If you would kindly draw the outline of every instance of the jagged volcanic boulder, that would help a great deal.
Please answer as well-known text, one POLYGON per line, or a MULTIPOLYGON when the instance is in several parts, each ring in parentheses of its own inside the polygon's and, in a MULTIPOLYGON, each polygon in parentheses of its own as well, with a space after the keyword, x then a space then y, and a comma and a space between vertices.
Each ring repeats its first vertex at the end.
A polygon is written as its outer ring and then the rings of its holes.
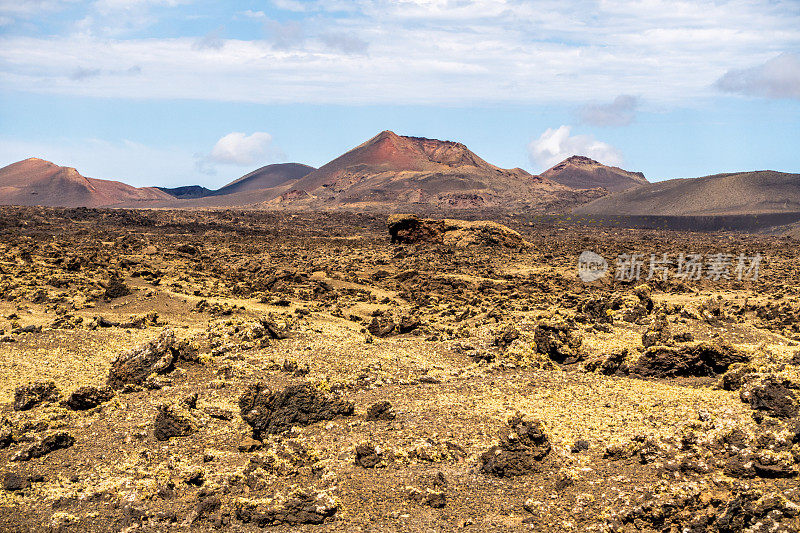
POLYGON ((480 246, 495 246, 518 249, 530 246, 519 233, 503 225, 489 221, 467 221, 451 219, 421 219, 415 215, 407 214, 390 215, 387 221, 392 243, 405 244, 425 243, 430 244, 440 244, 457 247, 480 246))
POLYGON ((114 390, 109 386, 103 387, 85 386, 77 389, 70 394, 66 401, 66 405, 69 409, 76 410, 85 410, 90 409, 110 400, 114 397, 114 390))
POLYGON ((649 378, 694 377, 712 377, 725 372, 729 366, 735 363, 745 362, 749 360, 748 355, 730 346, 724 345, 716 345, 705 342, 696 342, 675 347, 665 346, 652 346, 648 348, 630 369, 631 374, 649 378))
POLYGON ((243 420, 253 428, 253 437, 260 440, 267 434, 277 434, 288 430, 294 425, 303 426, 324 420, 330 420, 340 415, 349 416, 354 413, 354 404, 337 396, 323 391, 308 383, 289 385, 281 391, 274 392, 263 383, 254 383, 247 388, 239 400, 240 413, 243 420))
POLYGON ((60 394, 54 382, 52 381, 40 381, 21 386, 16 388, 15 393, 13 407, 15 411, 22 411, 31 409, 42 403, 49 402, 56 402, 59 398, 60 394))
POLYGON ((172 370, 177 359, 183 358, 190 359, 191 351, 185 341, 179 341, 172 330, 166 329, 157 338, 134 349, 119 355, 111 364, 107 384, 114 389, 121 389, 128 385, 138 385, 142 383, 152 374, 164 374, 172 370), (187 357, 182 356, 183 351, 187 353, 187 357))
POLYGON ((177 405, 163 404, 159 408, 154 421, 154 437, 159 441, 166 441, 173 437, 179 437, 191 435, 197 431, 197 423, 187 408, 177 405))
POLYGON ((511 418, 500 435, 500 442, 482 454, 480 460, 480 472, 500 477, 525 475, 539 470, 542 460, 551 452, 551 445, 547 436, 544 432, 541 422, 537 420, 530 420, 519 414, 511 418))
POLYGON ((42 457, 56 450, 71 447, 75 442, 75 438, 69 434, 63 431, 50 434, 38 441, 19 451, 16 455, 12 457, 12 461, 27 461, 31 459, 42 457))
POLYGON ((748 381, 744 384, 740 393, 740 397, 744 402, 749 403, 752 409, 765 412, 770 415, 780 418, 789 418, 798 416, 798 405, 793 391, 784 382, 771 375, 759 380, 748 381))
POLYGON ((302 524, 322 524, 325 519, 334 515, 338 509, 339 505, 337 501, 325 492, 315 492, 299 490, 287 496, 280 495, 270 499, 238 499, 235 504, 235 515, 237 519, 245 523, 255 523, 262 527, 269 525, 287 524, 291 525, 302 524))
POLYGON ((551 359, 559 363, 573 363, 578 361, 581 355, 579 350, 583 340, 581 336, 576 332, 574 323, 560 317, 540 320, 535 327, 533 343, 537 353, 545 354, 551 359))

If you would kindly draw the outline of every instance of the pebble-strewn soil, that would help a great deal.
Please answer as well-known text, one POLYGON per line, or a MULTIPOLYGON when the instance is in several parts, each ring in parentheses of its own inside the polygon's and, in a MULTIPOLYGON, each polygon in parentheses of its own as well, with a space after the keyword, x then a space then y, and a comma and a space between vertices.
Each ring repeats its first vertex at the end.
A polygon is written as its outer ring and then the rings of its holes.
POLYGON ((695 234, 570 225, 568 218, 546 224, 521 216, 494 218, 519 232, 527 243, 509 247, 466 238, 466 247, 430 243, 391 244, 385 216, 334 213, 185 212, 23 208, 1 208, 0 229, 0 531, 496 531, 800 531, 800 273, 798 240, 741 234, 695 234), (577 276, 577 257, 584 250, 597 251, 612 262, 621 253, 762 254, 759 281, 657 279, 623 282, 610 275, 586 285, 577 276))

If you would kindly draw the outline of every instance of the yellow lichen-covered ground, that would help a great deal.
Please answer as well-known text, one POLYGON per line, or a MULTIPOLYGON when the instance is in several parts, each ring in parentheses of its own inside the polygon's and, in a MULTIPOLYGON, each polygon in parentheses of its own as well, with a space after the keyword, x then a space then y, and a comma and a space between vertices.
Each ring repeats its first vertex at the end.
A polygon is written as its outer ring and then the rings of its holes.
POLYGON ((742 530, 759 523, 787 532, 798 528, 797 388, 800 378, 797 244, 772 237, 700 234, 539 225, 501 218, 531 243, 530 249, 389 244, 382 216, 338 214, 190 213, 25 209, 26 228, 11 225, 21 214, 7 210, 0 245, 0 417, 0 530, 25 531, 215 530, 256 531, 267 525, 286 531, 621 531, 742 530), (575 261, 584 248, 612 257, 627 250, 645 252, 716 251, 723 243, 726 253, 759 252, 766 256, 762 281, 622 283, 609 278, 587 285, 576 278, 575 261), (319 397, 352 401, 355 411, 258 437, 240 412, 239 399, 258 381, 274 391, 306 383, 319 397), (177 355, 173 366, 113 392, 113 398, 87 410, 74 410, 65 402, 78 387, 104 387, 114 358, 158 337, 166 330, 200 348, 196 356, 177 355), (522 425, 505 437, 506 422, 519 412, 525 420, 540 420, 549 447, 545 457, 526 464, 522 425), (15 392, 42 381, 52 381, 60 395, 23 410, 14 410, 15 392), (191 422, 186 434, 157 441, 162 406, 191 422), (66 433, 75 441, 31 459, 20 456, 52 435, 66 433), (388 400, 396 416, 390 420, 368 420, 368 407, 388 400), (358 446, 376 454, 375 466, 358 460, 358 446), (645 332, 660 339, 650 350, 642 344, 645 332), (683 367, 680 357, 698 357, 683 367), (508 462, 490 468, 492 458, 508 462))

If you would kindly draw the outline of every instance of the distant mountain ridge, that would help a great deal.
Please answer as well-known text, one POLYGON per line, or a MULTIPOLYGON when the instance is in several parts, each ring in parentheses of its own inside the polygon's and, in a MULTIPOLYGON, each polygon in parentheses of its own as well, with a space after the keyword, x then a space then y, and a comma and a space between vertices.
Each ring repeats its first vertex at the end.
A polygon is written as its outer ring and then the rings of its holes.
POLYGON ((687 178, 662 181, 619 192, 575 208, 573 212, 581 214, 626 215, 670 215, 674 216, 748 214, 794 212, 800 211, 800 174, 766 171, 738 172, 712 175, 698 178, 687 178))
POLYGON ((303 177, 317 169, 308 165, 297 163, 285 163, 281 164, 273 164, 264 166, 241 177, 210 193, 214 195, 223 195, 260 189, 272 188, 303 177))
POLYGON ((519 168, 503 169, 487 162, 472 152, 462 143, 410 136, 401 136, 388 130, 382 132, 305 176, 292 185, 293 190, 302 191, 308 195, 295 195, 302 202, 309 205, 377 207, 382 205, 389 209, 402 205, 422 204, 440 208, 532 207, 564 203, 577 203, 601 195, 603 191, 590 191, 578 192, 540 176, 533 175, 519 168))
POLYGON ((585 189, 601 187, 611 192, 621 191, 649 183, 643 173, 626 171, 618 167, 604 165, 587 157, 575 155, 568 158, 542 173, 542 176, 573 189, 585 189))
POLYGON ((121 204, 137 205, 146 202, 161 201, 173 198, 168 194, 154 187, 138 188, 116 181, 88 178, 81 175, 75 168, 62 166, 37 158, 28 158, 0 169, 0 204, 13 205, 73 206, 97 207, 121 204))

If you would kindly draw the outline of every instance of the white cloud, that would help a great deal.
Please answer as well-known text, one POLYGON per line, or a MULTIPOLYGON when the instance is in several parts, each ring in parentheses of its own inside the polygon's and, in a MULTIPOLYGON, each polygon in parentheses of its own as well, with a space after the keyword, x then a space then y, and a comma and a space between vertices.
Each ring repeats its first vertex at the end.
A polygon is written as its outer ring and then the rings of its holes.
POLYGON ((234 132, 221 137, 212 149, 210 155, 211 160, 218 163, 238 165, 242 166, 255 164, 269 157, 271 152, 272 136, 265 132, 255 132, 249 136, 241 132, 234 132))
POLYGON ((224 45, 223 39, 221 38, 221 34, 224 28, 220 27, 204 35, 203 37, 196 40, 193 46, 196 50, 210 49, 215 50, 220 50, 224 45))
POLYGON ((605 104, 590 104, 582 107, 579 114, 582 122, 591 125, 610 127, 616 127, 625 126, 631 124, 635 117, 635 112, 638 105, 638 98, 630 95, 618 95, 611 103, 605 104))
POLYGON ((152 7, 176 4, 177 0, 102 0, 78 27, 82 32, 48 37, 0 36, 0 89, 121 98, 183 98, 266 103, 429 104, 465 105, 495 103, 608 102, 620 95, 635 94, 651 103, 700 100, 718 94, 712 84, 729 69, 733 56, 743 64, 761 63, 777 49, 800 49, 800 15, 794 2, 724 0, 660 1, 589 0, 521 2, 517 0, 322 0, 303 2, 276 0, 275 5, 298 12, 291 21, 275 22, 264 11, 241 11, 230 14, 266 24, 267 39, 238 40, 210 37, 208 43, 187 35, 169 38, 133 35, 163 13, 152 7), (103 76, 70 80, 68 74, 81 66, 109 72, 134 63, 143 67, 139 81, 103 76))
POLYGON ((715 82, 715 86, 722 91, 769 98, 787 98, 800 99, 800 55, 784 53, 760 65, 751 68, 730 70, 715 82))
POLYGON ((607 165, 617 166, 622 164, 623 157, 620 151, 609 144, 600 141, 589 135, 570 135, 571 126, 563 125, 556 129, 548 129, 537 139, 530 141, 528 148, 531 161, 543 169, 547 169, 573 155, 581 155, 589 157, 607 165))
POLYGON ((206 175, 215 175, 218 164, 246 167, 260 166, 284 158, 283 154, 272 145, 272 136, 265 132, 255 132, 250 135, 240 132, 232 132, 220 138, 208 154, 195 154, 195 168, 206 175))
POLYGON ((282 23, 274 20, 268 20, 265 25, 270 41, 275 48, 283 50, 298 47, 305 41, 305 31, 303 25, 296 21, 287 21, 282 23))
POLYGON ((320 40, 328 47, 342 52, 346 54, 366 54, 368 47, 368 43, 354 35, 343 33, 328 33, 320 35, 320 40))

